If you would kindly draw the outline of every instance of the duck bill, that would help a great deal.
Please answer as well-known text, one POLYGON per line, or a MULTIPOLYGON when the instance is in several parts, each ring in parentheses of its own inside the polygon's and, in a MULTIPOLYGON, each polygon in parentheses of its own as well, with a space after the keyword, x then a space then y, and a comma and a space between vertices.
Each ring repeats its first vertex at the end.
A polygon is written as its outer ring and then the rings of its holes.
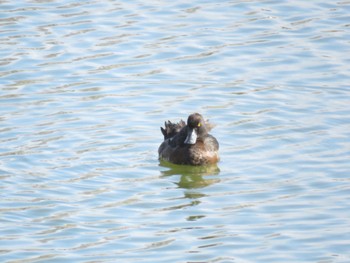
POLYGON ((188 132, 188 134, 184 142, 186 144, 195 144, 197 139, 197 134, 195 130, 196 129, 190 129, 188 132))

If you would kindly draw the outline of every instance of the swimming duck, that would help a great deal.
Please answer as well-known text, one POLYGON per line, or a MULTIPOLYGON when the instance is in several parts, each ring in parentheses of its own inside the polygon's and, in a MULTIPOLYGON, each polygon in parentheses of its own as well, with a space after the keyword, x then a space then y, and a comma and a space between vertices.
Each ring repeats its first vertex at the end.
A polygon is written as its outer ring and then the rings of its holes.
POLYGON ((219 147, 218 140, 207 132, 212 129, 212 125, 205 121, 201 114, 197 113, 192 113, 187 120, 187 124, 182 120, 178 123, 165 122, 165 128, 161 127, 161 131, 164 136, 164 140, 158 149, 159 159, 167 161, 175 164, 190 165, 205 165, 214 164, 219 161, 219 156, 218 151, 219 147))

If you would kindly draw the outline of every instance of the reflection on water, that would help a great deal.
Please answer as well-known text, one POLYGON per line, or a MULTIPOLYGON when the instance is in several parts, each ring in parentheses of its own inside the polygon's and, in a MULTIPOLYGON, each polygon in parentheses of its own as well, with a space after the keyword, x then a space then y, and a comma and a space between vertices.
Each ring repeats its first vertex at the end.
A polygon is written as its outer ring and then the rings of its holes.
POLYGON ((187 1, 120 1, 34 0, 30 1, 1 1, 0 34, 0 262, 14 263, 45 262, 303 262, 348 263, 350 237, 349 200, 350 180, 350 99, 349 82, 350 27, 349 23, 350 5, 348 1, 263 1, 259 0, 187 1), (211 133, 219 140, 221 162, 215 167, 190 167, 159 163, 156 150, 163 138, 159 128, 167 118, 173 121, 186 117, 193 112, 200 112, 217 125, 211 133))
MULTIPOLYGON (((182 188, 187 189, 184 193, 184 197, 190 199, 189 205, 193 206, 201 204, 200 199, 206 196, 201 190, 201 189, 220 182, 218 175, 220 171, 217 165, 201 166, 177 165, 161 160, 159 165, 168 169, 160 172, 165 179, 168 177, 175 176, 179 176, 179 179, 175 183, 178 187, 182 188)), ((190 221, 194 221, 205 217, 205 215, 192 215, 186 219, 190 221)), ((180 209, 177 206, 176 209, 180 209)))
MULTIPOLYGON (((187 189, 184 193, 185 198, 191 199, 190 204, 191 206, 200 204, 199 198, 207 196, 199 190, 202 188, 204 188, 213 184, 220 182, 220 178, 212 178, 212 176, 217 176, 220 171, 217 164, 208 166, 196 166, 180 165, 172 164, 168 162, 161 160, 160 162, 160 166, 168 168, 169 170, 161 171, 162 175, 166 178, 170 176, 180 176, 178 180, 174 183, 181 188, 187 189)), ((187 220, 194 220, 199 219, 205 217, 205 215, 197 215, 195 216, 190 216, 187 220)))
POLYGON ((161 172, 163 176, 180 175, 180 179, 177 185, 182 188, 190 189, 201 188, 220 182, 220 178, 204 178, 208 176, 218 175, 220 171, 219 167, 215 164, 216 165, 202 166, 196 166, 180 165, 172 164, 163 160, 159 162, 161 166, 169 168, 169 169, 161 172))

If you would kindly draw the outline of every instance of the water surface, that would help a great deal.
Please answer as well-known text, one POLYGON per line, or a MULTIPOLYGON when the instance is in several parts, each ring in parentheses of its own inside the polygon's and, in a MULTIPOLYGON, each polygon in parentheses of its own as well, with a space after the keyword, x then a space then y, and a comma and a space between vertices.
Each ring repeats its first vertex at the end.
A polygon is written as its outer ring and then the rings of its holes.
POLYGON ((0 32, 0 262, 212 262, 349 262, 350 222, 350 105, 350 55, 350 3, 346 1, 327 3, 323 1, 172 1, 1 1, 0 32), (159 128, 165 121, 185 119, 191 112, 199 112, 216 124, 212 132, 220 143, 221 161, 214 167, 183 167, 158 162, 157 149, 162 139, 159 128))

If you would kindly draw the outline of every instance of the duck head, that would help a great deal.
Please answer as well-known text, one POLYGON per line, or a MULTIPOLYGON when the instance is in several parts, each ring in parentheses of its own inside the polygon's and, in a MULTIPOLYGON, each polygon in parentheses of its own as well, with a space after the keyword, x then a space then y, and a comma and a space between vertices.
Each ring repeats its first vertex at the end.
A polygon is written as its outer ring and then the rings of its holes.
POLYGON ((189 116, 187 120, 187 136, 184 142, 185 144, 189 144, 192 145, 196 143, 198 137, 200 137, 206 134, 207 134, 206 125, 204 120, 202 116, 198 113, 194 113, 190 115, 189 116))

